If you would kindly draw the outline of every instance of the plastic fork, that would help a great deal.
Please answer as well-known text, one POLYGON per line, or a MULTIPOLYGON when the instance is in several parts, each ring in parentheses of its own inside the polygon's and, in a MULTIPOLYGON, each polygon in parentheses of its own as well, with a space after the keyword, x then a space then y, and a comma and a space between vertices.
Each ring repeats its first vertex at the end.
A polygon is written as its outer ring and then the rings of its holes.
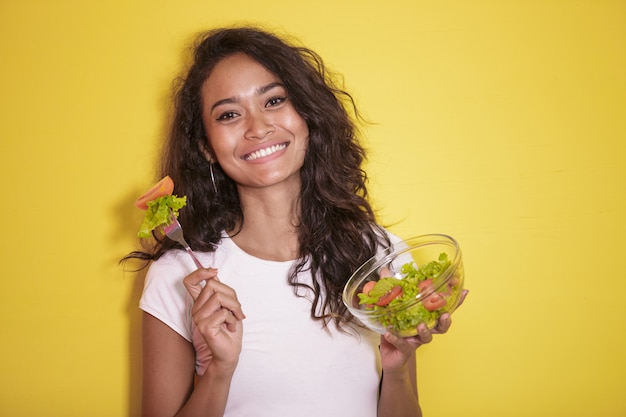
POLYGON ((162 231, 167 237, 183 246, 186 252, 190 255, 198 269, 204 267, 199 261, 197 257, 188 244, 185 240, 182 227, 174 213, 170 211, 170 223, 167 225, 162 227, 162 231))

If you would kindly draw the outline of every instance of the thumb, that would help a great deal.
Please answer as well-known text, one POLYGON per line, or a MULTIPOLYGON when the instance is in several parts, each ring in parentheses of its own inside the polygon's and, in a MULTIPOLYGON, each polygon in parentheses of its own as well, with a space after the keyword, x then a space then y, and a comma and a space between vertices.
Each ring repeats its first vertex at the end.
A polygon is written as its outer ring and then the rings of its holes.
POLYGON ((188 292, 191 296, 194 301, 195 301, 201 292, 204 286, 204 281, 211 279, 217 279, 217 269, 211 268, 205 269, 199 269, 191 273, 191 274, 184 278, 183 283, 188 292))

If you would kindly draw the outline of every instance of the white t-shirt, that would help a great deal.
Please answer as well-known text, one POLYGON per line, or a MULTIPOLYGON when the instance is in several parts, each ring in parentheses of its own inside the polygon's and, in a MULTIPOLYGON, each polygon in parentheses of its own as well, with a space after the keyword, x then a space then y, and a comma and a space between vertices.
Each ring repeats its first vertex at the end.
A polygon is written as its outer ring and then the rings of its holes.
MULTIPOLYGON (((220 281, 234 289, 247 318, 243 321, 243 345, 238 365, 234 374, 225 413, 225 417, 376 417, 380 375, 379 334, 361 329, 358 335, 338 332, 332 322, 325 331, 319 322, 310 318, 310 299, 295 296, 293 288, 287 282, 287 277, 293 262, 277 262, 260 259, 247 254, 225 236, 215 252, 198 254, 203 266, 217 268, 220 281)), ((192 342, 192 323, 189 312, 190 300, 182 279, 196 268, 190 258, 184 251, 171 251, 152 264, 148 272, 140 305, 141 309, 161 320, 188 341, 192 342)), ((311 281, 310 273, 306 272, 297 278, 302 282, 311 281)))

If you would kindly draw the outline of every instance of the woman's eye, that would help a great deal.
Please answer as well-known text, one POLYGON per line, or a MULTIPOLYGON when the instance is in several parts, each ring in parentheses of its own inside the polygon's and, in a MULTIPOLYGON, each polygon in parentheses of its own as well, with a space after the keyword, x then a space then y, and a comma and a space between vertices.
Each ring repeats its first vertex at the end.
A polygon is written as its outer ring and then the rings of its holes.
POLYGON ((266 107, 271 107, 276 106, 282 103, 286 100, 286 97, 280 96, 276 96, 278 97, 273 97, 268 100, 266 104, 266 107))
POLYGON ((224 121, 234 119, 232 118, 236 117, 236 113, 234 112, 226 112, 219 115, 216 120, 220 121, 224 121))

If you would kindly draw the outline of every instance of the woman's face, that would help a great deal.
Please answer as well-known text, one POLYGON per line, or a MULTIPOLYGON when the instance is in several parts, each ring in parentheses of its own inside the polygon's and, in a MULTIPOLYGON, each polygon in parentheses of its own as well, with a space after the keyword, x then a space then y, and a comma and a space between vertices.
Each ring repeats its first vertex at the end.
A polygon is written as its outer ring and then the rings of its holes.
POLYGON ((305 121, 296 111, 290 101, 285 88, 280 80, 255 60, 244 54, 235 54, 224 59, 217 64, 203 85, 202 92, 203 111, 202 118, 214 157, 228 176, 232 178, 240 187, 253 187, 258 188, 281 184, 292 184, 299 186, 299 171, 302 166, 308 143, 309 132, 305 121))

